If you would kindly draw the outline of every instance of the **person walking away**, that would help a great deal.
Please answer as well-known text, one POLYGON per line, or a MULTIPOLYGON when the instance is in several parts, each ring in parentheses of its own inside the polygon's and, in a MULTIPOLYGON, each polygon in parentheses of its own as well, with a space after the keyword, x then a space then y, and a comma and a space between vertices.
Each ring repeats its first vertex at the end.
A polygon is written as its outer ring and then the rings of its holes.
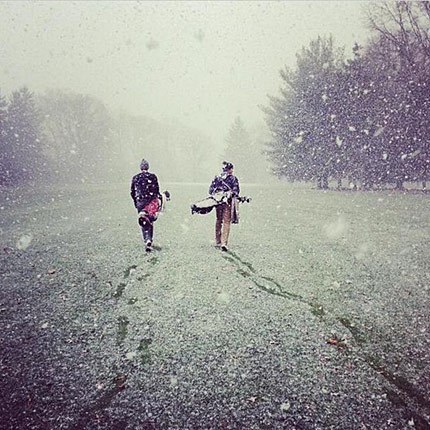
POLYGON ((224 251, 228 251, 228 244, 231 222, 232 224, 232 213, 234 216, 234 211, 236 208, 236 199, 239 195, 240 191, 239 179, 234 174, 234 167, 232 163, 224 161, 222 171, 220 175, 214 178, 209 188, 209 194, 212 195, 219 192, 225 192, 227 197, 225 202, 216 207, 215 241, 217 247, 224 251))
POLYGON ((141 172, 133 177, 131 183, 131 197, 138 212, 138 219, 147 253, 152 250, 154 228, 153 224, 157 217, 158 212, 160 208, 160 195, 158 179, 155 174, 149 172, 149 163, 144 158, 140 164, 141 172))

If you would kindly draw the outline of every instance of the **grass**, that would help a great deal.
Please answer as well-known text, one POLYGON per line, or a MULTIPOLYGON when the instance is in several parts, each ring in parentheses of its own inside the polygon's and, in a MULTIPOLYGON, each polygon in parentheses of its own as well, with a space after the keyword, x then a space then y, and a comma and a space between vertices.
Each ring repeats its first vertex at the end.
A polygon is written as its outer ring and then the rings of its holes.
MULTIPOLYGON (((235 276, 235 287, 248 291, 250 283, 259 289, 261 301, 280 300, 293 304, 301 303, 300 310, 309 314, 309 319, 317 319, 325 336, 335 328, 340 339, 345 333, 354 339, 353 351, 375 372, 407 397, 428 409, 428 367, 424 367, 430 348, 429 333, 430 285, 430 195, 426 193, 400 192, 389 190, 377 192, 321 191, 302 185, 286 185, 262 186, 242 184, 243 194, 253 197, 252 203, 241 205, 241 220, 238 226, 232 226, 228 253, 220 254, 213 251, 214 214, 190 216, 189 204, 205 196, 207 186, 197 185, 164 184, 173 194, 166 213, 155 223, 155 241, 161 245, 150 255, 143 253, 139 229, 126 186, 87 192, 74 189, 71 194, 45 189, 41 197, 33 190, 21 190, 16 195, 10 190, 0 196, 0 229, 3 251, 4 279, 24 277, 23 260, 27 269, 25 276, 32 280, 43 269, 43 281, 50 266, 59 268, 60 279, 70 273, 70 282, 87 281, 86 273, 97 273, 97 279, 91 278, 90 288, 102 288, 106 279, 117 288, 112 294, 117 304, 143 302, 141 295, 155 291, 163 297, 174 297, 175 293, 193 291, 182 279, 197 281, 203 298, 218 285, 207 285, 205 279, 215 279, 207 274, 219 270, 235 276), (132 297, 123 298, 127 281, 133 286, 132 271, 138 269, 132 297), (22 235, 33 237, 27 249, 15 250, 22 235), (41 260, 48 250, 50 261, 41 260), (153 281, 154 274, 161 278, 162 282, 153 281), (30 271, 30 263, 38 270, 30 271)), ((133 313, 120 315, 115 321, 117 346, 124 344, 133 313)), ((143 364, 151 363, 150 341, 142 340, 137 350, 143 364)), ((192 302, 197 311, 201 303, 192 302)), ((292 305, 285 313, 295 311, 292 305)))

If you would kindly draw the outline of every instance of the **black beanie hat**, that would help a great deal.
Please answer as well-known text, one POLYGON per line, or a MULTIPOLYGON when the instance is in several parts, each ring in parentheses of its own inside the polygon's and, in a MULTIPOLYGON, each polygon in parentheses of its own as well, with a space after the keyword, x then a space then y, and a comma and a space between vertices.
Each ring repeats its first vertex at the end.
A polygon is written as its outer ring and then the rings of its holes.
POLYGON ((232 163, 225 161, 223 161, 223 171, 227 171, 234 168, 234 165, 232 163))
POLYGON ((140 164, 140 169, 143 170, 148 170, 149 168, 149 162, 147 160, 143 159, 142 160, 140 164))

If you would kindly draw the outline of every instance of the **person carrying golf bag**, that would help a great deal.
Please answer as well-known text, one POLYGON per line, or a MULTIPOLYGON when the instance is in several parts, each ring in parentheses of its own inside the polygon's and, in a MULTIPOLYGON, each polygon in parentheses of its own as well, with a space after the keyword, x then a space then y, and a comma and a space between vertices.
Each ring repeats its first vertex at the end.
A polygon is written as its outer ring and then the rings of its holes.
POLYGON ((160 207, 160 199, 162 199, 159 189, 158 179, 155 174, 149 172, 149 163, 144 158, 140 164, 141 172, 132 178, 130 193, 138 213, 138 221, 141 228, 144 242, 146 247, 146 251, 151 251, 153 242, 153 224, 157 217, 160 207))
POLYGON ((233 175, 233 171, 234 167, 232 163, 224 161, 223 164, 223 169, 220 175, 215 177, 209 187, 209 194, 213 195, 217 193, 222 192, 227 194, 227 198, 225 202, 216 206, 216 213, 215 236, 216 247, 220 247, 224 251, 228 251, 228 242, 231 223, 237 223, 239 220, 234 218, 237 217, 237 199, 239 196, 240 190, 239 181, 237 177, 233 175))

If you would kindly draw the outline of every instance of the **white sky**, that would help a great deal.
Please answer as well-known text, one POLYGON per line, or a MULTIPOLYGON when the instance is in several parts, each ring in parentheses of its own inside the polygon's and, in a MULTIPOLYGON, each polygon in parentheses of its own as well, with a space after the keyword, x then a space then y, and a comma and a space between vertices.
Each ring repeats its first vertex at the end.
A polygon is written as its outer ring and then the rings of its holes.
POLYGON ((247 126, 251 127, 264 119, 258 105, 267 105, 267 94, 276 95, 280 84, 279 70, 286 65, 294 66, 296 52, 315 37, 332 33, 337 44, 351 47, 355 41, 365 43, 367 36, 361 9, 367 2, 347 1, 339 2, 323 1, 245 2, 154 2, 86 1, 12 2, 2 1, 0 7, 0 91, 4 94, 25 84, 37 92, 50 87, 68 89, 97 96, 112 109, 124 109, 134 114, 143 114, 157 119, 172 118, 205 131, 217 143, 221 144, 236 115, 240 115, 247 126))

